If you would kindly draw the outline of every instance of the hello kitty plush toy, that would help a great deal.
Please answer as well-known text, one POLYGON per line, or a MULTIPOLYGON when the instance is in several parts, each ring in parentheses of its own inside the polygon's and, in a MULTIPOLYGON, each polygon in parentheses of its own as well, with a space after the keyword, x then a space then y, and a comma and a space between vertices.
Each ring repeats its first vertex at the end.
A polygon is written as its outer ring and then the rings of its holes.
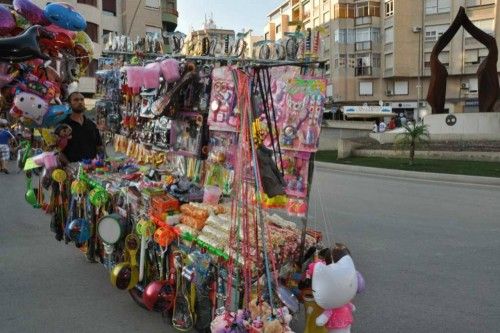
POLYGON ((353 319, 352 312, 356 309, 351 302, 358 290, 358 280, 355 267, 349 251, 345 245, 337 243, 332 252, 331 260, 324 260, 328 263, 318 262, 314 265, 314 271, 312 277, 312 288, 315 302, 325 311, 316 318, 316 325, 325 327, 331 333, 349 333, 353 319))

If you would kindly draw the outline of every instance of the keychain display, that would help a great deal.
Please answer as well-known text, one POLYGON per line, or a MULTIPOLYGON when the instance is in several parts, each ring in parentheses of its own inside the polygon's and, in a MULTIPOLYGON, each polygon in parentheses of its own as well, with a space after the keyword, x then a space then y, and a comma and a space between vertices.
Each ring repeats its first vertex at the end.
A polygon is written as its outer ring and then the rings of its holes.
POLYGON ((212 85, 209 109, 208 123, 211 130, 224 130, 237 131, 240 125, 239 120, 238 110, 235 106, 236 99, 235 86, 233 79, 233 75, 231 67, 222 67, 218 68, 214 68, 212 72, 212 85))

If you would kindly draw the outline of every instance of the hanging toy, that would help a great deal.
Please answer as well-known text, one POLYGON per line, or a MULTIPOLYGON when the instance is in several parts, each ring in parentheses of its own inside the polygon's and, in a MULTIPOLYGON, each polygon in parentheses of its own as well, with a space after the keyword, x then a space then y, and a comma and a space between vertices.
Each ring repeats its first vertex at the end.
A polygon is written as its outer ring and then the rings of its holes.
POLYGON ((138 251, 140 242, 138 238, 135 234, 129 234, 125 240, 125 248, 128 255, 128 261, 126 261, 116 265, 111 272, 110 279, 112 284, 119 289, 124 290, 130 290, 138 283, 139 279, 139 273, 136 256, 138 251))
POLYGON ((33 121, 37 125, 42 125, 44 115, 48 112, 48 103, 37 95, 32 94, 23 92, 17 94, 14 100, 14 105, 10 112, 14 117, 18 117, 22 116, 26 119, 33 121))
POLYGON ((16 27, 16 22, 12 14, 9 9, 5 6, 4 5, 0 5, 0 36, 4 36, 10 34, 16 27))
POLYGON ((19 36, 3 38, 0 39, 0 61, 17 63, 36 58, 47 60, 49 60, 49 57, 41 52, 38 41, 41 37, 48 38, 53 38, 52 34, 44 30, 39 26, 32 26, 19 36))
POLYGON ((65 124, 59 124, 54 131, 54 133, 57 137, 57 139, 56 144, 59 150, 62 151, 65 149, 68 144, 69 140, 73 137, 71 136, 72 132, 72 128, 69 125, 65 124))

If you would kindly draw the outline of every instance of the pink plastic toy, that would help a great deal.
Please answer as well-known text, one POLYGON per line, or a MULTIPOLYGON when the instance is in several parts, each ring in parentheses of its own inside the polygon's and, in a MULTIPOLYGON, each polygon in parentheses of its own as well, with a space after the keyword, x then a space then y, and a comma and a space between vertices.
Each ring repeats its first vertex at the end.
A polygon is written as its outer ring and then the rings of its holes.
POLYGON ((142 76, 144 88, 149 89, 155 89, 159 88, 160 81, 160 73, 161 71, 160 64, 155 62, 156 63, 147 64, 143 70, 143 76, 142 76))

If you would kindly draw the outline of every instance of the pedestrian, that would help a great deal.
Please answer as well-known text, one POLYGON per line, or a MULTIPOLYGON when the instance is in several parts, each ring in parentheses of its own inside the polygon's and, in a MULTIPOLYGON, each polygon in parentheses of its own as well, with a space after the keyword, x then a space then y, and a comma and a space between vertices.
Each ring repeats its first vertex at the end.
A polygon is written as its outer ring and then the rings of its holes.
POLYGON ((5 119, 0 119, 0 172, 7 174, 9 174, 6 164, 10 157, 10 143, 15 142, 15 138, 9 130, 8 127, 9 122, 5 119))
POLYGON ((392 117, 387 126, 388 131, 389 130, 392 130, 396 128, 397 124, 396 126, 396 121, 395 117, 392 117))
POLYGON ((372 128, 372 131, 376 133, 378 133, 380 130, 379 125, 380 127, 380 120, 378 119, 376 119, 372 128))
POLYGON ((64 164, 81 161, 85 159, 94 159, 98 154, 105 156, 105 151, 99 131, 95 123, 83 114, 86 112, 84 95, 77 91, 72 93, 68 97, 68 101, 71 108, 72 112, 62 123, 69 125, 71 128, 71 137, 68 141, 66 146, 62 152, 61 156, 61 160, 64 164))
POLYGON ((401 120, 401 126, 405 126, 407 123, 407 119, 404 113, 401 113, 400 122, 401 120))
POLYGON ((387 126, 386 125, 384 121, 381 121, 379 124, 378 129, 380 133, 386 132, 385 131, 387 126))

